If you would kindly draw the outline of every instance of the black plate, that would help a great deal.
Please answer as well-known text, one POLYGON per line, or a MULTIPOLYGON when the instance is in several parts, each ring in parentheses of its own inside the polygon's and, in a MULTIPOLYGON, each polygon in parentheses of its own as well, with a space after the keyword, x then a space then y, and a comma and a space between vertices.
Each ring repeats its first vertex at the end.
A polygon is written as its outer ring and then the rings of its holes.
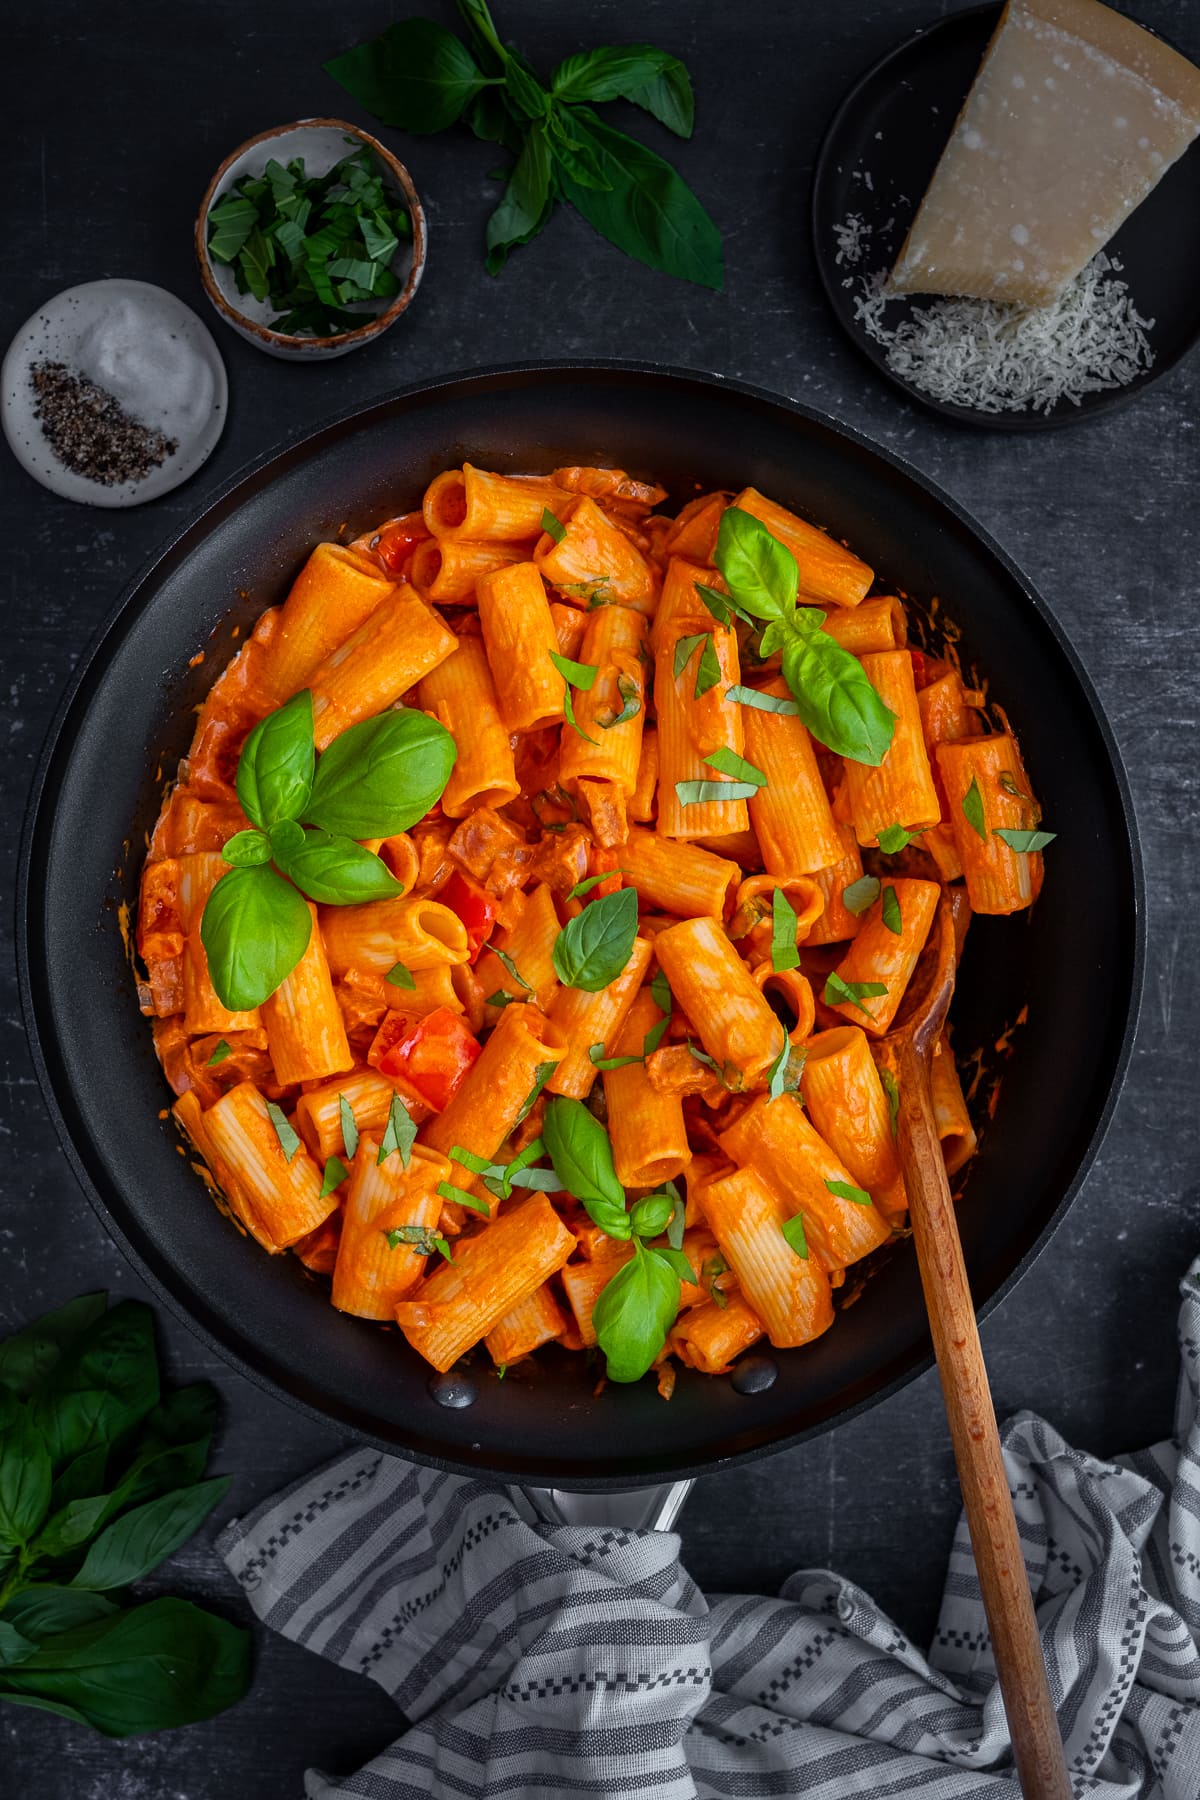
POLYGON ((986 668, 1020 735, 1050 824, 1061 832, 1042 899, 1031 916, 975 922, 957 1004, 960 1049, 987 1048, 1028 998, 1030 1010, 960 1211, 966 1254, 978 1301, 994 1305, 1062 1214, 1100 1141, 1125 1064, 1141 971, 1141 885, 1128 797, 1116 750, 1087 679, 1049 612, 1001 552, 958 507, 894 457, 798 406, 733 383, 627 365, 548 366, 486 372, 416 388, 353 413, 256 465, 198 516, 132 586, 77 677, 42 759, 23 848, 20 923, 22 993, 42 1082, 75 1168, 101 1217, 157 1289, 221 1354, 275 1392, 420 1461, 578 1487, 629 1486, 763 1453, 878 1399, 927 1365, 930 1348, 912 1244, 902 1245, 828 1334, 807 1349, 778 1355, 778 1379, 756 1394, 684 1370, 669 1405, 646 1382, 593 1395, 594 1373, 580 1356, 546 1357, 500 1381, 480 1366, 475 1405, 457 1410, 438 1403, 428 1370, 396 1334, 338 1314, 293 1256, 267 1257, 218 1214, 158 1113, 169 1098, 133 994, 117 908, 134 900, 144 834, 159 807, 162 780, 190 739, 194 707, 225 660, 231 631, 280 598, 314 541, 412 507, 434 472, 465 459, 506 471, 547 469, 563 462, 611 462, 665 480, 676 503, 705 488, 753 483, 847 539, 891 581, 916 597, 938 596, 965 628, 964 654, 986 668))
MULTIPOLYGON (((955 13, 923 30, 881 59, 848 93, 831 122, 818 155, 812 192, 812 223, 817 267, 834 314, 857 348, 889 380, 911 398, 947 418, 991 429, 1028 431, 1064 426, 1128 401, 1169 371, 1200 338, 1200 154, 1195 146, 1173 166, 1105 248, 1123 266, 1120 274, 1140 315, 1155 322, 1146 334, 1155 356, 1151 367, 1122 387, 1086 394, 1077 405, 1062 399, 1046 414, 1030 411, 991 413, 939 401, 895 374, 887 364, 885 348, 867 333, 854 313, 860 275, 891 266, 913 220, 1003 8, 986 5, 955 13), (857 269, 838 258, 837 226, 856 213, 870 231, 869 249, 857 269)), ((935 298, 927 296, 890 302, 885 321, 893 327, 935 298)))

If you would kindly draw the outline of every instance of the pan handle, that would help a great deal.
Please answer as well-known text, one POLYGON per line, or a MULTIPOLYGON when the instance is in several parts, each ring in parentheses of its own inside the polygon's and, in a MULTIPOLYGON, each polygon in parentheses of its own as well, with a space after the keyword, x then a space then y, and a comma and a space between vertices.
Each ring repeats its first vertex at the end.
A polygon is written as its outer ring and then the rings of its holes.
POLYGON ((542 1523, 592 1526, 610 1525, 629 1530, 671 1530, 694 1484, 690 1479, 673 1483, 627 1490, 581 1493, 558 1488, 513 1486, 509 1491, 515 1506, 527 1523, 534 1525, 542 1523))

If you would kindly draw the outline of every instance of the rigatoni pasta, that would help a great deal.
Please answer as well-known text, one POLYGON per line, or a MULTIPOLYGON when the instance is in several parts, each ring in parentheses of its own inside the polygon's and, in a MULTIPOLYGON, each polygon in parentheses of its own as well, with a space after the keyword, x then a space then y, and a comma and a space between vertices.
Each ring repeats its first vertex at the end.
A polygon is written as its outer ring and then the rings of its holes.
MULTIPOLYGON (((953 662, 911 647, 906 606, 853 550, 754 487, 696 495, 673 518, 653 510, 664 494, 642 475, 579 465, 527 476, 465 465, 437 475, 414 510, 345 545, 321 543, 213 685, 151 838, 138 909, 139 993, 184 1131, 222 1208, 265 1251, 292 1250, 348 1316, 396 1326, 413 1351, 442 1371, 470 1352, 494 1367, 598 1344, 618 1382, 657 1367, 667 1395, 673 1368, 721 1375, 755 1341, 797 1351, 831 1326, 846 1268, 868 1263, 906 1224, 890 1046, 938 910, 1007 913, 1033 904, 1048 836, 1012 731, 953 662)), ((980 1129, 944 1035, 933 1060, 932 1105, 949 1172, 969 1161, 980 1129)))

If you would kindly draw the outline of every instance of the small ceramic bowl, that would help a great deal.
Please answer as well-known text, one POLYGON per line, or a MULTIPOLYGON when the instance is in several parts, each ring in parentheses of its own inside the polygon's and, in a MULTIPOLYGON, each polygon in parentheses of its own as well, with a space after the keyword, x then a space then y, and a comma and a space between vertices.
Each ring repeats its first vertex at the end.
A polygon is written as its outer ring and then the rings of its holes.
POLYGON ((240 336, 272 356, 293 361, 321 361, 339 357, 381 336, 409 306, 418 288, 425 266, 427 234, 424 212, 410 176, 404 165, 371 135, 346 122, 329 118, 313 118, 265 131, 242 144, 223 161, 210 182, 200 207, 195 228, 195 249, 204 291, 219 314, 240 336), (322 175, 349 153, 348 137, 371 149, 397 199, 406 206, 412 226, 411 237, 401 239, 391 266, 402 285, 400 293, 382 310, 371 310, 369 303, 362 303, 363 324, 336 336, 287 335, 270 329, 269 320, 279 314, 275 305, 238 293, 233 266, 214 261, 208 253, 208 217, 213 206, 241 177, 261 175, 272 157, 284 164, 299 156, 309 175, 322 175))

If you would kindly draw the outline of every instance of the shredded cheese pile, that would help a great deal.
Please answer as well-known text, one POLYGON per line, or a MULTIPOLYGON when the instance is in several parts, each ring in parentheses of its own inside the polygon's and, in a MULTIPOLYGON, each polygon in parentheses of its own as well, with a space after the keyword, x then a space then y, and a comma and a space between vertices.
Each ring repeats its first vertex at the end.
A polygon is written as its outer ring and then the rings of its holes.
MULTIPOLYGON (((1033 309, 979 299, 939 299, 925 306, 910 306, 909 316, 896 326, 886 324, 884 313, 897 299, 886 292, 887 269, 859 275, 854 305, 856 319, 871 338, 884 347, 887 367, 900 379, 941 402, 993 413, 1029 410, 1045 414, 1064 399, 1077 406, 1085 394, 1124 386, 1153 365, 1154 353, 1146 335, 1155 322, 1139 314, 1124 282, 1116 278, 1122 264, 1100 251, 1053 304, 1033 309)), ((838 263, 857 269, 867 251, 870 232, 859 215, 851 215, 835 228, 838 263)))

